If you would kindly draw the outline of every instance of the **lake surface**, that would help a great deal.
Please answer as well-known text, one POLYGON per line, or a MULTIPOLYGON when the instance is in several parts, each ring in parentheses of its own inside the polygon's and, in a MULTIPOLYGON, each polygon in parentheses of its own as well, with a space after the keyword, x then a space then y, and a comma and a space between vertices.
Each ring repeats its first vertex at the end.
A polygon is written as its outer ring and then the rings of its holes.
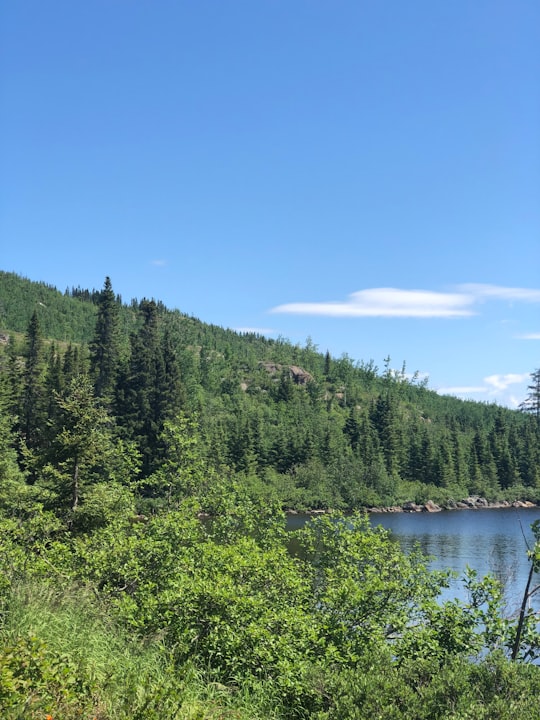
MULTIPOLYGON (((532 522, 540 519, 540 507, 447 511, 432 513, 378 513, 369 515, 372 526, 380 525, 389 530, 406 552, 418 545, 424 554, 435 557, 430 566, 434 569, 451 569, 462 577, 467 565, 478 571, 480 576, 490 573, 502 581, 505 588, 506 611, 509 616, 518 612, 530 568, 527 556, 527 541, 532 549, 534 542, 534 537, 530 528, 532 522)), ((466 600, 466 593, 457 579, 443 594, 444 599, 455 597, 466 600)), ((288 528, 292 530, 302 526, 310 518, 299 515, 288 517, 288 528)), ((540 611, 540 590, 533 598, 532 606, 540 611)), ((534 585, 540 584, 540 575, 536 574, 533 580, 534 585)))

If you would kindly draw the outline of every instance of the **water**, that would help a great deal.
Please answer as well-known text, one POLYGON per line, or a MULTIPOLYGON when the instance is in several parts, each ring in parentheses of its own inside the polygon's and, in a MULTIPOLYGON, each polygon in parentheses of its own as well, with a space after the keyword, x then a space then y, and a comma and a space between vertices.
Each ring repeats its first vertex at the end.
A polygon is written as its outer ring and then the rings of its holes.
MULTIPOLYGON (((534 537, 530 528, 531 523, 540 519, 540 508, 506 508, 476 510, 446 511, 435 513, 421 513, 371 514, 370 519, 372 526, 380 525, 389 530, 406 552, 417 546, 426 554, 435 557, 430 565, 434 569, 452 569, 462 578, 467 565, 478 571, 480 577, 490 573, 502 581, 505 589, 506 614, 515 615, 519 610, 530 567, 527 555, 527 541, 532 549, 534 542, 534 537)), ((443 594, 443 599, 456 598, 466 600, 466 593, 460 581, 456 579, 443 594)), ((291 516, 288 521, 289 530, 300 527, 308 520, 307 516, 291 516)), ((532 600, 532 606, 540 611, 540 590, 532 600)), ((536 574, 533 579, 533 585, 540 585, 540 575, 536 574)))

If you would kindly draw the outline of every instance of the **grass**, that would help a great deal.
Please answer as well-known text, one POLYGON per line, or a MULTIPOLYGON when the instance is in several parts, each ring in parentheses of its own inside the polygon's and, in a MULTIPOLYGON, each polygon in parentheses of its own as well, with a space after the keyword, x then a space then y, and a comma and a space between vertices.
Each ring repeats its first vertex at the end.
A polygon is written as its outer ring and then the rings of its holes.
POLYGON ((35 583, 24 583, 15 588, 5 604, 0 631, 0 704, 3 720, 44 720, 48 716, 54 720, 202 720, 271 720, 278 717, 271 688, 241 688, 211 682, 190 665, 175 669, 169 652, 159 638, 145 641, 130 635, 113 622, 88 587, 72 587, 62 590, 35 583))

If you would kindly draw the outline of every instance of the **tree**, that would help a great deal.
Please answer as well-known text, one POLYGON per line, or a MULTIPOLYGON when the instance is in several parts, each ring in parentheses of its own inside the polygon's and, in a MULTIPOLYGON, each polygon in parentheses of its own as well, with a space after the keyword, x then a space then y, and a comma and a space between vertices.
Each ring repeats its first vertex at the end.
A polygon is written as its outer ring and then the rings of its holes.
POLYGON ((17 461, 17 453, 15 448, 16 442, 13 427, 13 418, 11 418, 5 408, 2 395, 0 393, 0 506, 7 504, 13 504, 14 499, 12 490, 15 484, 20 483, 24 480, 24 476, 20 470, 17 461))
POLYGON ((497 475, 501 488, 506 489, 520 481, 517 463, 514 453, 515 448, 511 447, 509 440, 509 429, 508 424, 501 408, 497 408, 494 425, 489 436, 489 440, 497 470, 497 475))
POLYGON ((110 398, 113 392, 119 357, 119 336, 118 331, 119 307, 113 291, 110 278, 106 277, 103 289, 98 299, 98 312, 94 336, 89 346, 90 354, 90 364, 96 396, 102 398, 110 398))
POLYGON ((540 369, 538 369, 531 374, 532 382, 528 387, 529 393, 526 399, 520 404, 519 409, 525 412, 533 414, 540 422, 540 369))
POLYGON ((174 417, 179 410, 183 400, 178 361, 171 335, 166 331, 161 333, 160 318, 158 307, 154 301, 142 300, 139 307, 143 322, 138 332, 131 335, 130 339, 131 353, 129 361, 119 375, 119 381, 116 386, 118 415, 119 423, 124 427, 127 437, 137 442, 142 458, 142 471, 145 478, 157 469, 163 457, 164 451, 161 435, 165 421, 174 417))
POLYGON ((130 504, 129 493, 122 490, 120 481, 129 482, 131 473, 136 473, 136 458, 130 447, 114 441, 112 419, 94 395, 92 383, 88 375, 81 374, 71 380, 64 395, 56 395, 60 416, 60 428, 53 441, 49 455, 50 461, 43 470, 46 489, 52 491, 51 504, 54 510, 67 514, 70 527, 77 519, 75 514, 80 513, 80 505, 92 498, 101 508, 84 508, 83 523, 87 523, 90 516, 100 516, 100 523, 111 507, 124 508, 130 504))
POLYGON ((343 429, 344 434, 347 436, 353 451, 356 450, 359 444, 361 435, 361 427, 358 418, 358 411, 353 407, 350 408, 349 414, 345 422, 343 429))
POLYGON ((373 404, 370 411, 370 419, 377 431, 381 447, 385 460, 387 472, 391 475, 398 474, 400 470, 400 454, 402 449, 397 410, 398 406, 394 395, 387 391, 380 395, 373 404))
POLYGON ((325 379, 329 382, 331 381, 331 375, 332 359, 330 353, 328 349, 325 354, 324 361, 324 368, 323 372, 324 372, 325 379))
POLYGON ((197 424, 180 414, 174 421, 166 420, 160 438, 165 450, 165 458, 158 470, 142 482, 148 495, 150 490, 156 495, 165 499, 168 505, 177 504, 185 498, 195 496, 201 499, 205 493, 208 485, 214 476, 207 464, 201 451, 197 424))
POLYGON ((44 392, 43 381, 43 338, 37 312, 34 311, 27 329, 26 338, 26 345, 24 354, 25 362, 20 418, 20 424, 22 435, 28 449, 33 450, 39 445, 40 431, 44 424, 43 412, 43 396, 44 392))

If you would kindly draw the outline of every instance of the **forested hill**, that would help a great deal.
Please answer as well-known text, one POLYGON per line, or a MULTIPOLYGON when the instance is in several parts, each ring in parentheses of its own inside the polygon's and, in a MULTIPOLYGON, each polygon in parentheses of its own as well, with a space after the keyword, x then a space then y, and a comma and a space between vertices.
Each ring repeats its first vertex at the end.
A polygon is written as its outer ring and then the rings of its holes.
POLYGON ((0 271, 0 363, 2 447, 10 461, 0 466, 0 475, 18 474, 35 487, 42 486, 48 501, 73 508, 84 501, 84 490, 113 480, 120 486, 136 487, 137 502, 142 510, 194 492, 193 466, 204 467, 207 476, 234 478, 251 496, 280 502, 284 508, 346 508, 431 500, 438 502, 478 495, 491 499, 540 499, 540 428, 537 418, 500 407, 440 396, 412 378, 391 369, 389 358, 381 370, 374 363, 321 353, 308 339, 303 347, 253 334, 242 334, 204 323, 151 299, 123 303, 108 279, 102 291, 70 288, 63 293, 47 284, 0 271), (81 450, 78 462, 78 487, 60 482, 76 443, 81 450), (74 426, 80 429, 79 437, 68 436, 74 426))

